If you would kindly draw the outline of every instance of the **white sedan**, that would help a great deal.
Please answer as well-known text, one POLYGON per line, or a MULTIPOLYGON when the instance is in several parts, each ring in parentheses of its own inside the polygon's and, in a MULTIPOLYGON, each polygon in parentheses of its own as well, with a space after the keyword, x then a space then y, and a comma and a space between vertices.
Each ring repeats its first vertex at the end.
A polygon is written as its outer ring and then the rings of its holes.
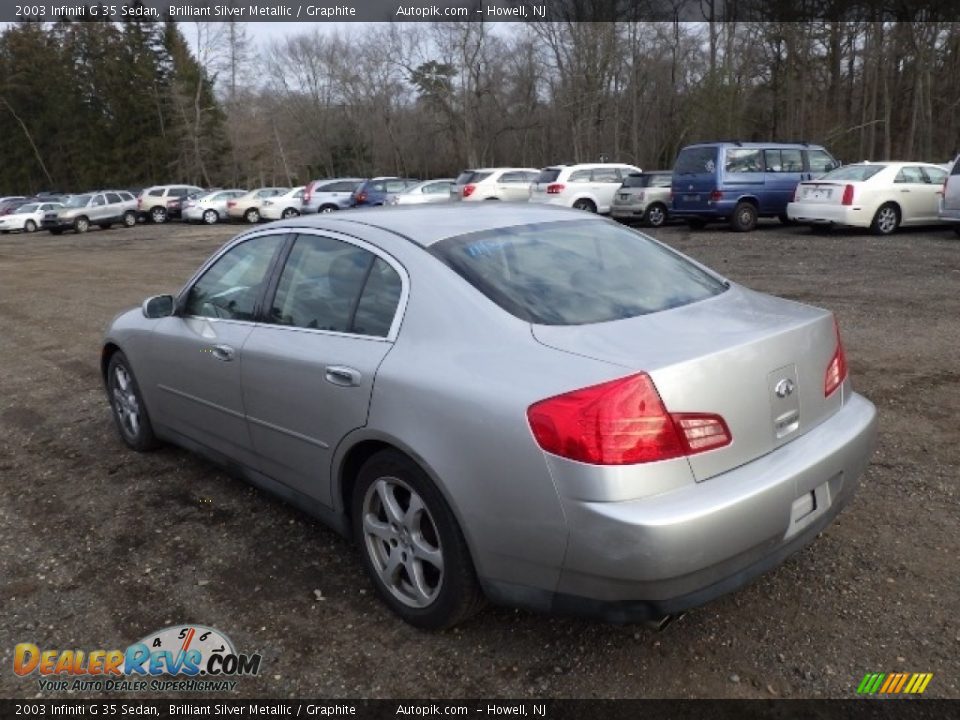
POLYGON ((28 203, 20 206, 7 215, 0 216, 0 233, 7 233, 13 231, 33 232, 39 227, 46 211, 56 211, 63 207, 62 203, 43 202, 41 203, 28 203))
POLYGON ((838 168, 816 179, 799 183, 792 202, 787 205, 787 215, 791 220, 817 227, 837 225, 870 228, 876 235, 890 235, 900 226, 941 224, 938 214, 939 199, 947 172, 940 166, 928 163, 888 162, 869 163, 865 162, 838 168))
POLYGON ((300 215, 303 207, 304 186, 300 186, 265 200, 260 209, 260 217, 265 220, 273 220, 286 219, 300 215))

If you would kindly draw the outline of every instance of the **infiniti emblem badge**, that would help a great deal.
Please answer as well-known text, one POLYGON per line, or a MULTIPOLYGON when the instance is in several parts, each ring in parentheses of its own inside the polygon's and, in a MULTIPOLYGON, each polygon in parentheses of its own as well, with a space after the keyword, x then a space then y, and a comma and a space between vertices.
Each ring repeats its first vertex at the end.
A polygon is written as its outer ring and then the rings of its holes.
POLYGON ((780 398, 785 398, 789 396, 794 392, 795 384, 790 378, 784 378, 778 381, 774 389, 776 395, 780 398))

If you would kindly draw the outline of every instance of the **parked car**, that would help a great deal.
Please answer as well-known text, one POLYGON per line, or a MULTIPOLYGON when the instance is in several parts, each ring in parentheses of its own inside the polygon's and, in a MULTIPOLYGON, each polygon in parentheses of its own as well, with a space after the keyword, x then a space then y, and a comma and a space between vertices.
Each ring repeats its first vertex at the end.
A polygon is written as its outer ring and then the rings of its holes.
POLYGON ((925 163, 886 162, 882 163, 859 163, 839 168, 814 181, 804 181, 797 186, 794 201, 789 204, 787 212, 791 220, 820 227, 838 225, 869 228, 876 235, 888 235, 905 225, 927 225, 940 223, 939 205, 947 172, 937 165, 925 163))
POLYGON ((502 167, 494 168, 466 169, 459 174, 451 191, 451 199, 471 202, 491 200, 508 201, 525 201, 529 199, 530 185, 536 178, 539 171, 532 168, 522 168, 502 167))
POLYGON ((17 207, 27 201, 26 196, 8 196, 4 197, 0 197, 0 216, 8 214, 14 210, 17 207))
POLYGON ((265 187, 251 190, 244 195, 227 201, 227 215, 230 220, 242 220, 252 224, 260 221, 260 210, 264 201, 268 198, 274 197, 287 192, 290 188, 282 187, 265 187))
POLYGON ((301 214, 305 186, 291 189, 284 193, 264 200, 260 210, 261 219, 272 220, 285 219, 298 216, 301 214))
POLYGON ((59 209, 48 211, 43 216, 42 227, 57 235, 61 234, 64 230, 71 229, 77 233, 85 233, 93 223, 104 229, 108 229, 117 223, 129 227, 135 226, 137 221, 136 201, 130 193, 116 191, 102 191, 71 196, 59 209))
POLYGON ((35 202, 21 205, 15 208, 12 213, 0 216, 0 232, 5 234, 14 231, 35 232, 41 224, 45 213, 49 211, 54 211, 62 207, 62 203, 42 202, 35 202))
POLYGON ((385 204, 390 205, 409 205, 430 204, 450 201, 455 180, 449 179, 438 179, 425 181, 409 187, 399 192, 388 195, 385 204))
POLYGON ((244 233, 216 252, 176 295, 155 296, 113 320, 102 345, 101 369, 122 442, 142 452, 166 440, 203 453, 354 537, 376 593, 403 619, 422 628, 447 628, 478 610, 485 596, 499 603, 631 621, 654 621, 742 586, 814 540, 852 498, 876 437, 876 408, 852 389, 837 323, 829 311, 751 291, 724 278, 663 244, 603 217, 517 203, 497 210, 459 205, 339 213, 282 221, 244 233))
POLYGON ((193 198, 186 199, 183 203, 181 213, 184 222, 202 222, 208 224, 214 224, 228 218, 227 211, 227 201, 239 198, 246 194, 248 190, 240 189, 229 189, 208 192, 193 198))
POLYGON ((191 191, 183 196, 176 195, 167 200, 167 219, 182 219, 183 208, 186 203, 221 189, 222 188, 208 188, 204 189, 199 189, 191 191))
POLYGON ((203 189, 195 186, 187 185, 160 185, 143 189, 137 199, 138 203, 137 211, 141 216, 155 223, 164 223, 171 217, 175 217, 180 213, 180 201, 192 193, 202 193, 203 189))
POLYGON ((672 171, 648 171, 628 175, 615 194, 611 210, 611 217, 625 223, 640 222, 652 227, 661 227, 669 220, 669 214, 672 171))
POLYGON ((840 165, 822 146, 800 143, 770 143, 715 142, 690 145, 681 150, 673 170, 671 215, 685 220, 693 228, 702 228, 707 222, 726 221, 735 231, 748 232, 755 228, 759 217, 778 217, 783 222, 788 222, 787 205, 792 199, 798 182, 816 178, 840 165))
POLYGON ((420 180, 412 178, 386 177, 375 177, 361 183, 354 191, 351 197, 351 207, 369 206, 371 207, 383 205, 388 195, 402 191, 420 182, 420 180))
POLYGON ((948 174, 944 180, 942 192, 938 208, 938 215, 941 221, 951 224, 955 232, 960 236, 960 155, 954 161, 947 166, 948 174))
POLYGON ((643 172, 640 168, 631 165, 602 163, 551 166, 542 169, 531 186, 529 202, 557 205, 604 214, 609 213, 617 190, 628 175, 643 172))
POLYGON ((361 178, 336 178, 315 180, 305 186, 303 202, 301 213, 308 214, 333 212, 351 207, 352 195, 357 188, 365 181, 361 178))

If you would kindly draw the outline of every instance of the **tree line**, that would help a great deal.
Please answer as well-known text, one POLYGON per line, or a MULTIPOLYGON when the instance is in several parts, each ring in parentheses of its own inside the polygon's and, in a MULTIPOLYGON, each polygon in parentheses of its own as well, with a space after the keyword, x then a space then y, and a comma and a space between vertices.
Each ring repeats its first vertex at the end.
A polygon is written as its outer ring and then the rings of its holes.
POLYGON ((614 160, 651 168, 670 168, 679 149, 690 142, 714 139, 805 141, 822 144, 846 162, 891 159, 947 161, 960 145, 960 22, 533 22, 508 26, 480 23, 367 24, 331 33, 315 24, 265 45, 255 45, 243 23, 127 22, 17 23, 0 32, 0 193, 134 186, 179 181, 209 186, 293 185, 323 176, 389 174, 429 177, 450 176, 467 167, 614 160))

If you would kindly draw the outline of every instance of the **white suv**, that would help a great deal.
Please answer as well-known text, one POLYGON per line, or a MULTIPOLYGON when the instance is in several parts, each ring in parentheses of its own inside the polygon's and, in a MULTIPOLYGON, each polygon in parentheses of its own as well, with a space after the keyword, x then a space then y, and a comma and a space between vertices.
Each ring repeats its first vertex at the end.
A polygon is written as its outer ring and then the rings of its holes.
POLYGON ((524 201, 528 199, 530 184, 537 178, 538 170, 531 168, 502 168, 491 168, 469 169, 460 173, 450 190, 451 200, 474 201, 497 200, 508 201, 524 201))
POLYGON ((559 165, 543 168, 531 187, 529 202, 557 205, 606 214, 610 212, 614 197, 625 178, 633 173, 642 173, 641 169, 631 165, 603 163, 589 164, 559 165))
POLYGON ((180 203, 191 194, 201 194, 205 191, 197 186, 183 185, 163 185, 144 188, 137 198, 137 211, 140 216, 155 223, 161 223, 166 222, 170 214, 176 214, 180 209, 180 203), (168 206, 172 210, 175 204, 177 209, 172 213, 168 210, 168 206))

